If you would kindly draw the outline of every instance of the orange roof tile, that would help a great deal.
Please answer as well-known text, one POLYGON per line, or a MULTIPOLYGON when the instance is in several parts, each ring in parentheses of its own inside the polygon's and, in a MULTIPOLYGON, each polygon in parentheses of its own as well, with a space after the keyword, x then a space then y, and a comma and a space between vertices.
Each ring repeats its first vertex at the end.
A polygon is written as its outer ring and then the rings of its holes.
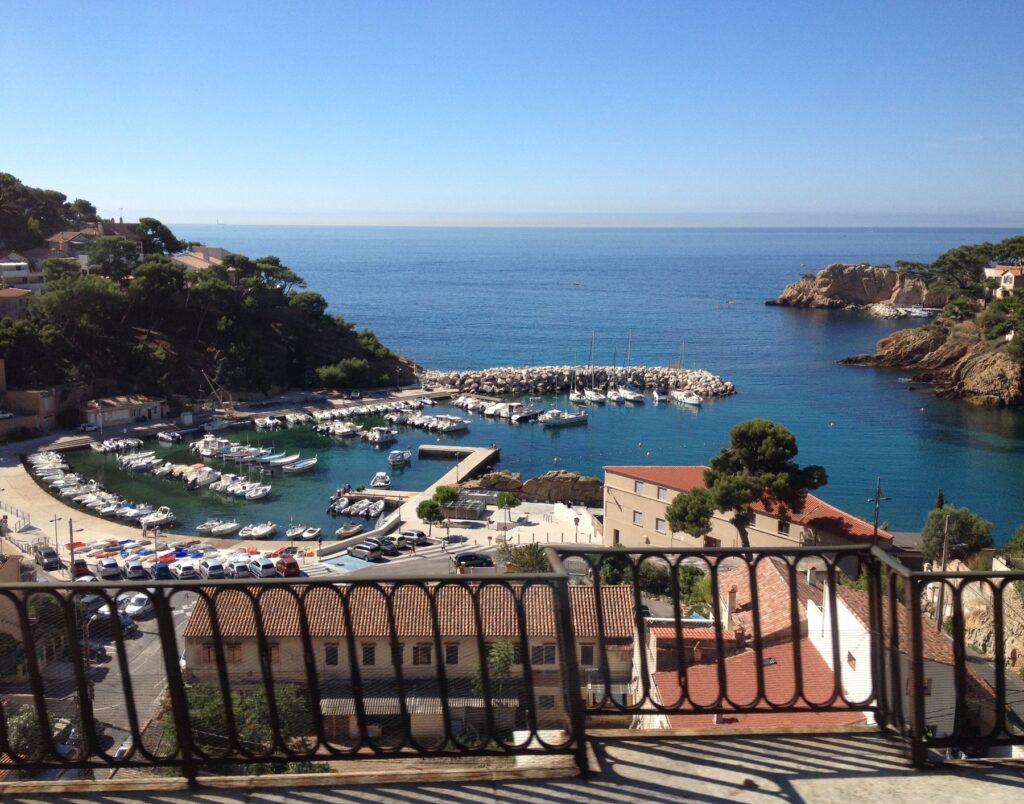
MULTIPOLYGON (((314 638, 347 635, 343 609, 346 599, 356 637, 388 637, 392 632, 384 589, 341 584, 327 587, 278 588, 252 587, 253 601, 243 591, 223 588, 209 590, 223 638, 256 637, 256 624, 253 600, 257 601, 268 637, 295 637, 302 636, 297 598, 303 598, 311 634, 314 638)), ((484 637, 519 636, 519 630, 513 590, 524 602, 527 631, 532 636, 556 636, 557 628, 551 590, 548 586, 512 587, 485 585, 478 587, 432 586, 425 589, 409 585, 399 585, 390 590, 395 634, 401 637, 428 637, 434 635, 433 609, 442 636, 473 636, 477 634, 473 597, 476 589, 484 637)), ((616 640, 633 639, 634 630, 632 590, 627 586, 601 586, 605 637, 616 640)), ((569 589, 575 635, 594 637, 598 631, 594 592, 591 586, 573 586, 569 589)), ((210 620, 211 606, 200 598, 184 630, 185 637, 208 637, 213 634, 210 620)))
MULTIPOLYGON (((764 728, 853 725, 865 722, 865 714, 859 711, 814 712, 802 701, 796 704, 795 711, 756 714, 743 712, 734 708, 753 705, 757 700, 756 653, 751 649, 724 659, 726 690, 733 704, 723 699, 721 706, 736 712, 716 717, 712 714, 685 712, 694 706, 688 702, 683 708, 684 713, 669 715, 670 726, 674 728, 719 728, 758 727, 764 728)), ((792 698, 796 689, 794 648, 792 642, 784 642, 763 650, 762 657, 774 659, 774 663, 762 666, 766 701, 777 704, 784 703, 792 698)), ((835 676, 808 638, 799 640, 803 689, 806 699, 813 703, 823 703, 831 697, 835 688, 835 676)), ((720 692, 718 675, 719 665, 717 661, 686 666, 686 681, 689 698, 698 706, 714 706, 720 692)), ((675 706, 681 699, 680 671, 655 673, 654 680, 665 706, 675 706)))
MULTIPOLYGON (((763 643, 775 641, 780 637, 791 637, 791 598, 789 574, 785 560, 764 557, 758 561, 756 571, 759 624, 763 643)), ((731 588, 736 587, 736 608, 730 613, 732 622, 743 627, 748 637, 753 638, 754 613, 753 608, 754 596, 751 589, 749 567, 744 566, 722 572, 719 577, 719 595, 727 601, 731 588)), ((798 622, 806 621, 806 605, 808 600, 814 600, 820 607, 822 595, 821 590, 808 584, 802 573, 796 571, 796 598, 798 622)))
POLYGON ((32 294, 32 290, 25 288, 8 288, 0 288, 0 299, 15 299, 24 297, 32 294))
MULTIPOLYGON (((687 627, 684 622, 681 632, 682 638, 687 642, 705 641, 714 642, 716 638, 714 628, 706 626, 696 627, 687 627)), ((648 631, 658 640, 674 643, 676 636, 675 626, 653 626, 648 631)), ((722 634, 724 642, 735 642, 736 638, 735 630, 723 629, 722 634)))
MULTIPOLYGON (((808 494, 802 513, 796 514, 779 505, 771 512, 758 501, 751 506, 756 512, 777 517, 786 512, 791 522, 834 533, 850 538, 871 539, 873 532, 873 525, 843 511, 812 494, 808 494)), ((604 471, 621 475, 681 492, 704 486, 704 466, 605 466, 604 471)), ((880 540, 891 541, 891 534, 880 528, 877 533, 880 540)))

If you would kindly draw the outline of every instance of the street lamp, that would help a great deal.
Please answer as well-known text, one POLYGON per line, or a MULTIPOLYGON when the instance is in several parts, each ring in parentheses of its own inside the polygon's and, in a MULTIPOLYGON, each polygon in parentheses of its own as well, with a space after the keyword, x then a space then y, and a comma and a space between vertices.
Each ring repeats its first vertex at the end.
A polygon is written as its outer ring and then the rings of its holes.
POLYGON ((69 531, 69 543, 70 559, 68 567, 68 572, 69 578, 72 577, 74 561, 75 559, 75 539, 74 534, 78 532, 82 532, 84 528, 73 528, 73 523, 70 517, 68 521, 69 531))
POLYGON ((880 512, 880 505, 882 501, 890 501, 892 497, 882 496, 882 488, 879 476, 876 480, 876 488, 874 498, 869 498, 868 502, 873 502, 874 506, 873 513, 873 522, 872 545, 877 547, 877 542, 878 524, 880 512))
POLYGON ((54 526, 54 547, 56 550, 58 543, 59 539, 57 529, 57 522, 62 521, 62 517, 60 517, 55 514, 53 518, 49 520, 54 526))

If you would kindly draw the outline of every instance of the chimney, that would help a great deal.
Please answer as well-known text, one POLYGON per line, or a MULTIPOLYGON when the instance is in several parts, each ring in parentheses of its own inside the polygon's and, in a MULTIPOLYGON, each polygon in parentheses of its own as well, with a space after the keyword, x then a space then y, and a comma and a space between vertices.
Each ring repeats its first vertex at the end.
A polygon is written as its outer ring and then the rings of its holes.
POLYGON ((735 629, 734 629, 736 646, 739 651, 742 651, 745 647, 745 630, 742 625, 737 625, 735 629))
POLYGON ((737 588, 734 584, 728 591, 727 604, 722 621, 723 619, 723 629, 726 630, 730 629, 732 618, 732 613, 736 610, 737 588))
POLYGON ((123 224, 123 216, 119 216, 118 222, 120 223, 118 224, 123 224))

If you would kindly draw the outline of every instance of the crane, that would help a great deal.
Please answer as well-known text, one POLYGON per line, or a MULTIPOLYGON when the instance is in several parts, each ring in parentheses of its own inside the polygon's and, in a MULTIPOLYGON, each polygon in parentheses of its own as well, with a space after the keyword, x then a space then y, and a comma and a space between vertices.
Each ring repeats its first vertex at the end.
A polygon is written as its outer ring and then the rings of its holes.
POLYGON ((225 416, 232 417, 235 415, 235 403, 230 392, 225 389, 218 383, 204 370, 201 371, 202 375, 209 385, 217 402, 223 410, 225 416))

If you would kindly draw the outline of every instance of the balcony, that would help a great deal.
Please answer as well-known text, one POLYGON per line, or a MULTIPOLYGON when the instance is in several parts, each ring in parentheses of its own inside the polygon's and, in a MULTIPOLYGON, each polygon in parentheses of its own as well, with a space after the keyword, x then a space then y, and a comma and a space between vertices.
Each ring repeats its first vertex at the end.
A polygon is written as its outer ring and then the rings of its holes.
POLYGON ((375 779, 416 783, 426 798, 442 796, 447 783, 505 779, 500 788, 520 798, 667 799, 670 791, 730 797, 743 792, 815 797, 814 791, 896 784, 906 797, 914 767, 943 766, 953 788, 981 778, 1008 784, 1022 781, 1010 770, 985 770, 965 758, 1005 759, 1022 743, 1020 682, 1005 667, 1000 646, 993 660, 974 654, 966 638, 964 610, 984 598, 992 603, 999 638, 1008 591, 1024 573, 914 573, 876 548, 820 547, 785 550, 550 550, 551 574, 419 577, 338 582, 298 579, 92 584, 10 584, 0 587, 0 651, 17 652, 22 673, 0 676, 0 793, 213 787, 308 786, 375 779), (948 588, 949 627, 943 629, 926 615, 937 584, 948 588), (562 563, 569 558, 588 567, 585 583, 571 583, 562 563), (543 781, 578 773, 580 780, 543 781))

